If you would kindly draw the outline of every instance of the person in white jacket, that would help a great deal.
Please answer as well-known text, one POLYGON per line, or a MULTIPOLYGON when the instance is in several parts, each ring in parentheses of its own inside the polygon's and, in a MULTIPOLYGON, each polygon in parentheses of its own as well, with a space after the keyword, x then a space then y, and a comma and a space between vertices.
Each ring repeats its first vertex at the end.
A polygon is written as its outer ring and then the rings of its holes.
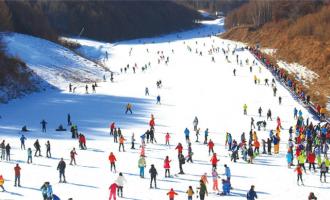
POLYGON ((118 196, 123 197, 123 190, 124 182, 127 182, 125 178, 121 172, 120 172, 118 177, 117 178, 115 182, 116 182, 118 186, 117 193, 118 196))

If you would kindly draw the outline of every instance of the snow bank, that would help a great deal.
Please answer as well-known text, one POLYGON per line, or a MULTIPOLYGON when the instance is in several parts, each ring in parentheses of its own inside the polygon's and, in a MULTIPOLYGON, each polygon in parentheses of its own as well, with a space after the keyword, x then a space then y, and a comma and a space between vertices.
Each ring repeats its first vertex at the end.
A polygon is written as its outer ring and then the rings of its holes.
POLYGON ((277 63, 279 66, 280 67, 285 69, 290 73, 291 73, 295 74, 296 78, 302 82, 305 86, 308 86, 307 83, 310 82, 319 77, 319 75, 311 70, 297 63, 287 63, 284 61, 279 60, 277 63))
POLYGON ((69 82, 77 83, 86 82, 93 82, 101 79, 105 71, 102 67, 80 56, 68 49, 62 46, 52 42, 39 38, 27 35, 15 33, 3 35, 3 40, 6 44, 8 55, 18 57, 41 78, 51 85, 58 88, 66 88, 69 82))

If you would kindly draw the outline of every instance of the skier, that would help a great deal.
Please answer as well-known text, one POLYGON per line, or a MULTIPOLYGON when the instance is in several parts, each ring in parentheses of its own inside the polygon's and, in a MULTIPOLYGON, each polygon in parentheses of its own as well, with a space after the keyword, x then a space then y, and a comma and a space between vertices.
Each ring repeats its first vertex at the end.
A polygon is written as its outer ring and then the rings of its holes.
POLYGON ((170 139, 170 134, 167 132, 165 136, 165 145, 167 145, 170 149, 170 141, 169 143, 170 139))
POLYGON ((30 163, 32 163, 32 149, 30 148, 29 147, 27 151, 28 157, 27 161, 28 165, 30 163))
POLYGON ((235 77, 236 75, 236 69, 234 67, 233 74, 235 77))
POLYGON ((157 99, 156 104, 161 104, 160 99, 161 101, 161 98, 159 94, 156 99, 156 101, 157 99))
POLYGON ((12 160, 10 158, 10 152, 11 148, 8 142, 5 148, 6 152, 6 160, 8 161, 12 160))
POLYGON ((188 200, 192 200, 192 198, 194 194, 194 189, 193 191, 192 186, 189 186, 188 190, 186 191, 188 198, 188 200))
POLYGON ((279 96, 278 101, 279 101, 279 105, 283 104, 282 103, 282 98, 283 97, 279 96))
POLYGON ((118 133, 116 128, 114 128, 113 136, 114 140, 114 143, 118 143, 117 136, 118 138, 118 133))
POLYGON ((185 164, 185 159, 182 153, 181 152, 178 156, 179 163, 179 167, 180 171, 179 174, 184 174, 182 167, 183 164, 185 164))
POLYGON ((213 170, 217 169, 217 165, 218 161, 221 161, 217 158, 217 154, 215 153, 213 153, 213 155, 210 161, 212 165, 212 170, 213 170))
POLYGON ((115 122, 112 122, 110 125, 110 135, 113 135, 115 127, 115 122))
POLYGON ((145 96, 149 96, 149 90, 147 86, 145 89, 145 96))
POLYGON ((5 190, 3 184, 4 186, 4 180, 3 175, 0 174, 0 188, 2 188, 2 192, 3 192, 7 191, 5 190))
POLYGON ((40 123, 42 126, 42 132, 46 132, 46 128, 47 122, 44 120, 43 119, 40 123))
POLYGON ((121 172, 120 172, 118 177, 117 177, 116 181, 115 181, 118 186, 117 192, 118 194, 118 196, 123 197, 123 190, 124 182, 127 182, 125 178, 121 172))
POLYGON ((86 83, 85 89, 85 93, 88 94, 88 85, 86 83))
POLYGON ((51 148, 49 140, 48 139, 45 145, 46 145, 46 156, 47 158, 51 158, 51 148))
POLYGON ((131 149, 135 149, 134 144, 135 144, 135 140, 134 133, 132 133, 131 140, 131 149))
POLYGON ((251 117, 251 130, 252 128, 255 129, 254 119, 255 118, 251 117))
POLYGON ((144 178, 144 169, 146 166, 146 161, 143 155, 141 156, 140 157, 138 161, 138 166, 140 170, 140 177, 143 178, 144 178))
POLYGON ((169 196, 169 200, 174 200, 175 195, 178 195, 173 189, 172 187, 169 192, 166 194, 169 196))
POLYGON ((315 160, 316 156, 314 152, 310 152, 309 154, 308 152, 307 158, 309 165, 309 171, 311 171, 311 168, 312 166, 315 173, 315 160))
POLYGON ((25 140, 27 140, 27 139, 23 134, 20 138, 21 145, 21 149, 24 149, 25 151, 25 140))
POLYGON ((186 141, 188 143, 190 141, 189 136, 190 132, 188 128, 185 128, 184 132, 186 141))
POLYGON ((203 181, 204 180, 200 180, 200 187, 196 188, 199 189, 199 194, 200 200, 204 200, 205 199, 205 195, 208 196, 208 193, 206 185, 203 181))
POLYGON ((126 106, 126 109, 125 114, 127 114, 127 112, 131 112, 129 113, 132 114, 132 106, 129 102, 126 106))
POLYGON ((227 178, 227 180, 226 180, 230 185, 231 188, 231 172, 229 167, 225 164, 224 166, 225 168, 225 174, 227 178))
POLYGON ((326 164, 324 160, 321 164, 320 169, 320 180, 322 183, 322 176, 324 177, 324 181, 326 184, 326 174, 328 170, 328 166, 327 168, 326 164))
POLYGON ((69 83, 69 92, 72 92, 72 85, 73 84, 69 83))
POLYGON ((178 144, 175 149, 176 150, 178 150, 178 157, 180 153, 181 154, 183 150, 183 147, 181 143, 178 143, 178 144))
POLYGON ((243 111, 244 115, 247 115, 247 105, 245 103, 243 106, 243 111))
POLYGON ((76 165, 76 159, 75 158, 77 154, 75 148, 73 148, 70 152, 70 157, 71 161, 70 159, 70 164, 71 166, 73 161, 74 165, 76 165))
POLYGON ((154 164, 152 164, 150 169, 149 170, 150 175, 151 177, 150 184, 150 188, 154 188, 152 186, 152 182, 154 181, 155 188, 157 188, 156 181, 156 177, 158 174, 156 168, 155 169, 154 164))
POLYGON ((308 195, 308 200, 317 200, 317 198, 313 192, 310 192, 309 197, 308 195))
POLYGON ((209 152, 208 150, 209 154, 209 157, 211 152, 214 154, 214 144, 212 140, 210 139, 207 145, 208 145, 209 152))
POLYGON ((262 114, 262 108, 260 106, 258 110, 259 116, 260 118, 262 114))
POLYGON ((193 162, 192 157, 193 153, 192 150, 191 143, 188 143, 188 152, 187 159, 188 157, 187 162, 188 164, 189 160, 192 164, 193 162))
POLYGON ((63 183, 67 183, 66 182, 65 172, 66 164, 63 158, 62 157, 59 163, 58 162, 57 170, 59 170, 59 183, 62 183, 62 176, 63 178, 63 183))
POLYGON ((272 114, 270 108, 267 113, 267 121, 269 118, 272 122, 272 114))
POLYGON ((217 191, 217 194, 220 194, 220 191, 218 187, 218 178, 220 178, 215 168, 214 170, 213 168, 212 173, 213 187, 213 191, 217 191))
POLYGON ((108 158, 110 162, 110 167, 111 173, 114 168, 114 172, 116 173, 116 169, 115 162, 117 161, 115 155, 114 156, 113 152, 111 152, 108 158))
POLYGON ((248 193, 247 194, 247 200, 255 200, 257 197, 257 195, 255 191, 254 192, 254 187, 256 186, 252 185, 251 186, 251 187, 248 193))
POLYGON ((119 139, 119 153, 121 150, 121 146, 123 150, 123 152, 125 152, 124 145, 124 141, 126 141, 126 140, 123 136, 122 134, 119 139))
POLYGON ((15 178, 15 184, 14 185, 16 188, 17 184, 18 182, 18 187, 21 187, 20 182, 20 173, 21 169, 19 165, 20 164, 16 164, 15 168, 14 166, 15 178))
POLYGON ((207 127, 206 130, 204 132, 204 144, 207 144, 208 134, 209 132, 207 127))
POLYGON ((41 156, 41 151, 40 147, 41 147, 39 142, 38 139, 37 139, 34 144, 34 146, 36 150, 34 156, 36 157, 38 152, 39 152, 39 156, 41 156))
POLYGON ((115 183, 114 183, 110 185, 109 189, 110 191, 109 200, 112 200, 112 196, 114 200, 116 200, 116 190, 118 189, 118 185, 115 183))
POLYGON ((199 142, 198 138, 200 130, 200 128, 197 128, 196 133, 196 141, 194 142, 199 142))
MULTIPOLYGON (((165 176, 165 178, 169 178, 170 176, 170 165, 171 159, 170 161, 168 156, 167 155, 164 161, 165 176)), ((180 154, 179 152, 179 154, 178 157, 180 154)))
POLYGON ((299 186, 299 179, 301 182, 303 186, 304 184, 302 178, 302 170, 300 165, 297 165, 296 169, 293 171, 297 172, 297 183, 299 186))
POLYGON ((197 131, 198 121, 198 119, 196 115, 193 121, 194 131, 197 131))

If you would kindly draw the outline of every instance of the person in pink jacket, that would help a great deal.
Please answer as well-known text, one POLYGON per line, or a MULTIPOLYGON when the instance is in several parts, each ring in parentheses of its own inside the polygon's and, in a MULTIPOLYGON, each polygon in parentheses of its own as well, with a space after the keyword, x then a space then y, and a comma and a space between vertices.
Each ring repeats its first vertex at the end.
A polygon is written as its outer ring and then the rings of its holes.
POLYGON ((168 177, 170 177, 170 165, 171 159, 170 161, 168 156, 167 155, 164 161, 165 176, 165 178, 168 177))
POLYGON ((112 196, 114 200, 116 200, 116 191, 118 187, 119 186, 115 183, 111 184, 109 188, 110 192, 109 200, 112 200, 112 196))

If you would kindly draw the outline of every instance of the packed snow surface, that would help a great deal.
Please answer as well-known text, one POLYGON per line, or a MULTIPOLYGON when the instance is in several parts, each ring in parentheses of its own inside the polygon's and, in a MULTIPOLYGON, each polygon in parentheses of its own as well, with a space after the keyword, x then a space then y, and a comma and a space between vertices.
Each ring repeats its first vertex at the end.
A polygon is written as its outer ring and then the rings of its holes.
MULTIPOLYGON (((287 167, 285 156, 287 147, 288 128, 294 124, 293 113, 294 107, 302 110, 305 118, 313 118, 302 106, 295 101, 287 90, 277 83, 278 93, 282 98, 282 105, 278 105, 278 97, 274 97, 271 87, 260 84, 254 84, 253 75, 271 80, 272 74, 260 64, 254 65, 252 73, 248 70, 254 58, 247 50, 237 50, 235 54, 230 53, 237 44, 233 42, 208 35, 223 32, 223 19, 206 22, 202 27, 189 31, 158 37, 119 42, 113 45, 90 41, 82 43, 81 51, 92 57, 102 60, 109 69, 115 72, 113 84, 106 75, 107 82, 98 82, 96 93, 92 93, 89 86, 89 94, 85 94, 85 88, 79 87, 75 93, 69 93, 67 88, 62 91, 49 91, 31 95, 23 99, 11 101, 8 105, 0 105, 0 140, 5 139, 12 147, 12 162, 1 161, 0 172, 5 178, 4 186, 8 192, 0 193, 0 199, 42 199, 40 188, 45 181, 49 181, 53 187, 54 193, 62 199, 87 200, 102 200, 109 199, 109 185, 115 181, 121 171, 128 182, 124 184, 124 199, 139 200, 153 200, 168 199, 167 193, 172 187, 178 194, 175 199, 181 200, 187 199, 186 192, 190 184, 196 192, 201 175, 207 172, 209 182, 208 186, 209 195, 205 199, 244 199, 249 188, 253 183, 259 199, 275 200, 284 199, 306 199, 311 190, 321 199, 327 199, 330 183, 320 183, 318 173, 307 172, 303 177, 305 186, 298 186, 296 182, 296 173, 287 167), (280 155, 259 155, 252 165, 240 159, 235 163, 230 161, 229 153, 225 146, 225 133, 229 131, 238 142, 243 131, 248 138, 251 116, 257 121, 266 119, 265 114, 270 107, 273 114, 273 121, 268 121, 267 130, 257 131, 259 140, 268 138, 269 129, 275 129, 277 116, 281 117, 283 129, 281 133, 280 155), (218 164, 219 175, 224 178, 224 163, 231 167, 231 182, 233 189, 229 196, 219 197, 212 189, 211 164, 207 146, 200 142, 196 142, 192 123, 195 116, 199 118, 200 141, 203 141, 205 128, 210 129, 209 137, 215 142, 215 150, 220 160, 218 164), (163 159, 168 155, 171 160, 171 175, 178 174, 179 168, 175 146, 180 141, 184 147, 183 155, 187 155, 187 146, 183 132, 186 127, 190 128, 194 163, 185 163, 183 169, 186 174, 164 179, 163 159), (145 152, 147 165, 144 179, 139 177, 138 161, 140 152, 140 136, 148 129, 151 113, 155 118, 156 144, 147 143, 145 152), (66 115, 70 113, 74 124, 78 125, 78 130, 87 137, 87 150, 79 150, 77 139, 71 139, 71 132, 56 132, 55 128, 60 124, 66 125, 66 115), (32 148, 34 154, 33 142, 39 138, 43 157, 33 157, 33 164, 26 164, 27 152, 20 149, 20 129, 24 124, 32 131, 24 134, 27 138, 26 146, 32 148), (113 121, 120 127, 125 138, 125 152, 118 152, 118 145, 109 134, 109 125, 113 121), (67 163, 66 176, 68 183, 59 183, 57 165, 62 156, 67 163), (150 177, 148 171, 152 163, 158 171, 157 183, 158 189, 149 189, 150 177), (14 167, 17 162, 21 167, 21 188, 14 187, 14 167), (110 152, 114 152, 117 159, 117 173, 110 172, 108 157, 110 152), (69 166, 70 152, 74 146, 77 150, 77 166, 69 166), (45 158, 45 144, 48 139, 51 144, 52 158, 45 158), (44 118, 47 122, 47 133, 41 133, 40 122, 44 118), (125 107, 127 103, 133 104, 133 114, 125 114, 125 107), (131 136, 135 132, 136 149, 130 149, 131 136), (170 132, 170 149, 165 144, 165 132, 170 132), (167 65, 162 59, 158 65, 158 58, 162 54, 170 59, 167 65), (212 47, 220 47, 219 53, 207 54, 212 47), (229 51, 229 63, 222 52, 222 48, 229 51), (236 65, 236 53, 243 62, 243 66, 236 65), (248 115, 243 115, 243 104, 248 106, 248 115), (257 112, 260 105, 263 109, 263 116, 259 117, 257 112), (156 88, 157 80, 162 80, 163 88, 156 88), (143 73, 141 68, 150 62, 150 66, 143 73), (144 96, 145 87, 149 88, 150 96, 144 96), (161 104, 156 104, 156 95, 161 96, 161 104), (119 72, 129 64, 128 72, 119 72), (136 62, 136 74, 132 69, 136 62), (237 76, 232 76, 235 67, 237 76), (249 65, 245 64, 245 59, 249 59, 249 65), (103 58, 108 51, 108 59, 103 58), (215 62, 211 62, 214 55, 215 62)), ((40 39, 17 34, 6 38, 10 52, 19 56, 43 78, 55 85, 65 88, 72 79, 90 77, 102 79, 103 74, 101 70, 95 70, 94 63, 88 62, 64 49, 49 42, 44 46, 40 39)), ((219 179, 219 190, 222 186, 219 179)))

